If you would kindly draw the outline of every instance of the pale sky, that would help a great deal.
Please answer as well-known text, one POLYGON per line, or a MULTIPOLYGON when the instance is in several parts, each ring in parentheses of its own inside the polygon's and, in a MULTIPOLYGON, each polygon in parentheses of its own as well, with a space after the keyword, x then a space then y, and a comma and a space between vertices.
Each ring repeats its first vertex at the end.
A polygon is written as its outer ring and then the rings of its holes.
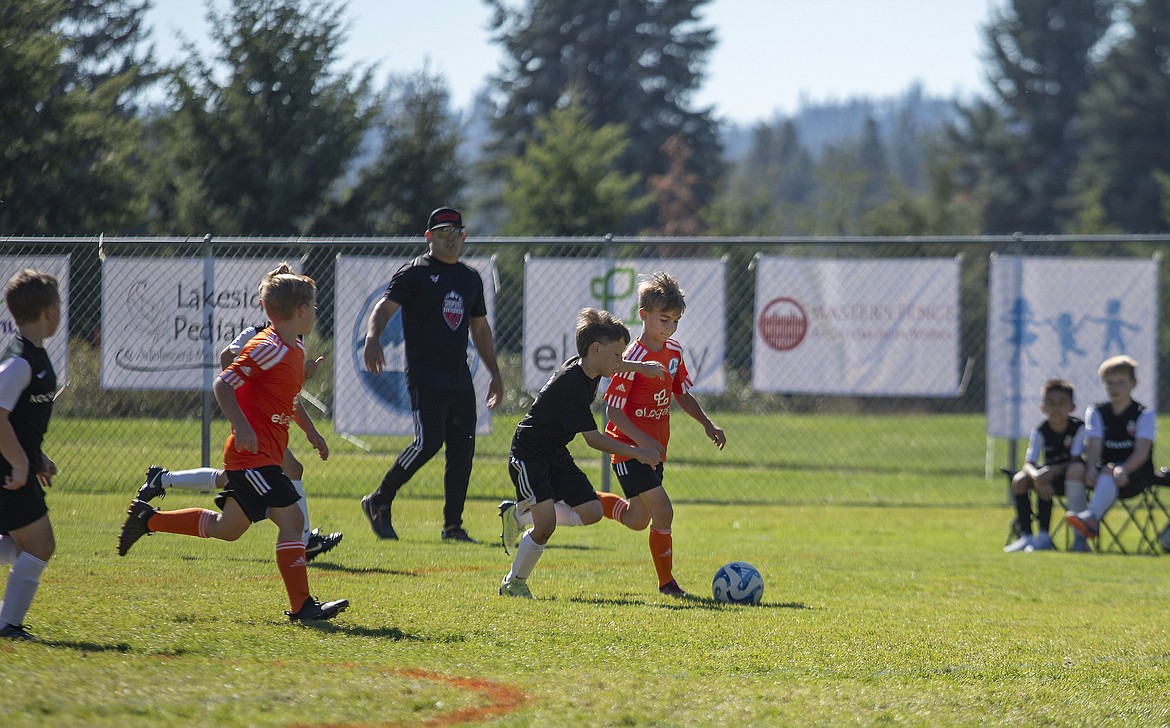
MULTIPOLYGON (((983 49, 979 31, 1003 0, 713 0, 704 8, 704 23, 714 26, 718 44, 708 56, 705 81, 693 98, 695 106, 714 106, 717 117, 748 123, 794 113, 802 104, 860 96, 885 97, 899 94, 918 81, 928 94, 969 98, 987 91, 983 76, 983 49)), ((380 87, 389 73, 407 73, 426 68, 445 77, 455 107, 466 108, 489 74, 497 70, 501 56, 488 31, 490 12, 480 0, 348 0, 346 14, 351 22, 343 53, 346 66, 377 64, 376 78, 380 87)), ((161 60, 174 60, 179 53, 178 32, 208 53, 204 0, 154 0, 147 22, 161 60)), ((223 9, 225 0, 214 0, 223 9)))

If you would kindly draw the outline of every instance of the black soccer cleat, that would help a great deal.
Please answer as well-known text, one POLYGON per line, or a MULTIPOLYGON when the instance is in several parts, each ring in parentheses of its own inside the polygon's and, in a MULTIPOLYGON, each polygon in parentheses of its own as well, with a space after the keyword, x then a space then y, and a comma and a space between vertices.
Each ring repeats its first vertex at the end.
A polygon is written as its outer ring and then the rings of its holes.
POLYGON ((306 547, 306 560, 310 562, 320 555, 332 550, 343 538, 342 532, 336 532, 325 535, 321 534, 319 529, 314 528, 310 533, 306 547))
POLYGON ((310 596, 304 603, 299 611, 294 613, 290 611, 285 612, 291 622, 298 622, 319 621, 331 619, 348 608, 349 602, 345 599, 322 603, 317 601, 310 596))
POLYGON ((3 628, 0 628, 0 639, 7 639, 27 641, 40 641, 26 629, 23 624, 17 625, 6 624, 3 628))
POLYGON ((479 541, 471 537, 462 526, 449 526, 442 529, 441 538, 444 541, 453 541, 474 544, 478 544, 479 541))
POLYGON ((361 498, 361 507, 369 522, 374 533, 381 539, 398 540, 398 536, 391 523, 391 512, 389 504, 378 505, 373 502, 371 494, 361 498))
POLYGON ((162 483, 162 474, 169 472, 160 466, 152 465, 147 470, 144 484, 138 490, 136 499, 147 503, 157 497, 165 497, 165 488, 162 483))
POLYGON ((131 503, 127 513, 127 517, 120 532, 117 549, 120 556, 125 556, 136 541, 143 537, 151 534, 147 525, 149 518, 159 510, 145 502, 135 499, 131 503))

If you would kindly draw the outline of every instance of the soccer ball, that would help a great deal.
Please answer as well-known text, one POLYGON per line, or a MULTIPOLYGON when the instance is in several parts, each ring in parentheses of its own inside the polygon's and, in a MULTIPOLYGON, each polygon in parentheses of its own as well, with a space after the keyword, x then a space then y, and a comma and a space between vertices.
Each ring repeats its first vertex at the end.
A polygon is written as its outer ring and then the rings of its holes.
POLYGON ((1170 525, 1168 525, 1162 532, 1159 537, 1159 543, 1164 551, 1170 553, 1170 525))
POLYGON ((759 571, 749 563, 737 561, 728 563, 718 569, 714 577, 712 585, 713 597, 718 602, 734 604, 748 604, 755 605, 760 603, 764 589, 764 581, 759 571))

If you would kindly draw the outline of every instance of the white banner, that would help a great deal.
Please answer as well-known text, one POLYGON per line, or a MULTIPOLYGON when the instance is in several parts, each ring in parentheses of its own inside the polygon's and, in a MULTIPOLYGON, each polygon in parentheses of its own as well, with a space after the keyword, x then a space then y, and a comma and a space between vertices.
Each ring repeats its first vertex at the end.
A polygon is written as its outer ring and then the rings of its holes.
POLYGON ((590 307, 608 310, 623 320, 636 338, 642 327, 638 314, 637 276, 664 269, 675 277, 686 294, 686 309, 674 338, 681 342, 695 392, 722 392, 725 387, 724 364, 726 348, 724 261, 691 259, 633 259, 607 262, 600 259, 567 259, 531 258, 526 261, 524 299, 524 388, 530 392, 538 391, 562 362, 576 354, 575 331, 577 316, 582 308, 590 307))
POLYGON ((69 324, 69 279, 70 261, 69 256, 0 256, 0 347, 6 347, 11 338, 17 334, 16 324, 4 300, 3 289, 14 274, 25 268, 32 268, 54 276, 57 280, 61 302, 61 319, 57 333, 45 342, 45 348, 51 360, 58 383, 58 391, 64 388, 68 380, 68 343, 71 334, 69 324))
POLYGON ((1138 361, 1138 383, 1132 398, 1149 406, 1156 406, 1158 301, 1157 262, 1148 259, 1120 260, 1014 256, 992 256, 987 349, 987 410, 988 434, 995 437, 1027 438, 1032 428, 1042 421, 1040 387, 1050 378, 1067 379, 1075 388, 1076 413, 1082 418, 1087 405, 1107 399, 1096 371, 1101 361, 1110 356, 1124 353, 1138 361))
POLYGON ((959 260, 953 259, 829 259, 763 257, 758 260, 753 349, 753 388, 759 391, 858 396, 954 396, 958 386, 959 260))
MULTIPOLYGON (((336 264, 334 375, 334 429, 343 433, 383 435, 407 435, 415 433, 412 409, 405 376, 405 352, 400 311, 392 317, 380 338, 386 362, 383 372, 376 376, 366 369, 363 355, 366 326, 371 312, 384 293, 392 276, 408 259, 362 256, 338 256, 336 264)), ((476 389, 477 411, 477 434, 491 433, 491 415, 484 402, 491 378, 469 338, 468 361, 476 389)), ((492 259, 464 258, 463 262, 478 272, 482 278, 489 324, 494 327, 496 268, 492 259)))
POLYGON ((280 259, 191 259, 112 257, 103 262, 102 293, 102 387, 108 389, 172 390, 193 391, 208 388, 221 370, 219 354, 245 327, 264 323, 267 319, 259 301, 258 286, 263 276, 281 263, 280 259))

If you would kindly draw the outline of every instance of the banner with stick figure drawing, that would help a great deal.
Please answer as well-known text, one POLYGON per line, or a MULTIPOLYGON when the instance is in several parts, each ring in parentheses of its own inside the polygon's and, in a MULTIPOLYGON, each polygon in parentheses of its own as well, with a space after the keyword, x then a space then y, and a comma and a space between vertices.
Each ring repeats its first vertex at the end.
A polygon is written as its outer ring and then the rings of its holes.
POLYGON ((1062 378, 1074 385, 1077 414, 1083 417, 1085 407, 1106 397, 1096 372, 1099 365, 1106 358, 1123 353, 1138 361, 1138 384, 1132 397, 1148 406, 1156 406, 1158 305, 1157 262, 1150 259, 1114 260, 994 255, 991 260, 987 352, 987 406, 988 434, 993 437, 1025 438, 1042 419, 1040 390, 1046 379, 1062 378))

